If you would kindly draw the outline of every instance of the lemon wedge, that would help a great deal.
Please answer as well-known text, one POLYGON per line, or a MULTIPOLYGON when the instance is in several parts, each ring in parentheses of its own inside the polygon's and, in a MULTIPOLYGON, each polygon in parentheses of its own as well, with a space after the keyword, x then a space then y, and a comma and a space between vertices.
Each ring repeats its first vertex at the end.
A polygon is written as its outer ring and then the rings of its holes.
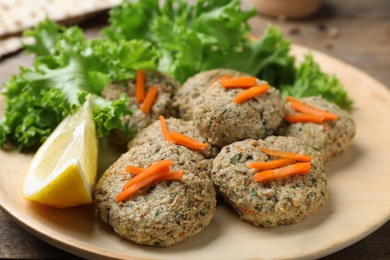
POLYGON ((22 197, 39 203, 56 207, 63 208, 92 203, 93 199, 92 192, 97 176, 98 140, 92 114, 92 99, 90 94, 84 103, 76 113, 65 118, 58 126, 38 150, 32 160, 25 176, 22 187, 22 197))

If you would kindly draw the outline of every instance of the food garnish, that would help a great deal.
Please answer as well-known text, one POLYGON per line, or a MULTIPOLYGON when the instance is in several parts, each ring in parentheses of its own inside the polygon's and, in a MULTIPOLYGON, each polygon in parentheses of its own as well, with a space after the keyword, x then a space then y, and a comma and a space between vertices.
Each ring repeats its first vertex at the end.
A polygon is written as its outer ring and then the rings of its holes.
POLYGON ((146 169, 144 168, 131 165, 127 165, 126 168, 126 172, 131 174, 136 175, 140 173, 146 169))
POLYGON ((270 161, 264 162, 253 162, 249 164, 249 168, 255 169, 260 172, 254 174, 253 178, 256 182, 260 182, 278 179, 297 174, 304 174, 308 173, 311 169, 311 164, 312 156, 291 152, 275 150, 270 149, 262 147, 259 147, 260 150, 268 155, 282 157, 281 159, 275 159, 270 161))
POLYGON ((159 6, 159 0, 140 1, 136 2, 127 0, 110 11, 109 26, 102 31, 113 41, 141 39, 150 42, 157 49, 161 51, 162 55, 158 62, 158 68, 174 77, 182 83, 196 73, 217 68, 229 68, 244 72, 266 81, 281 91, 284 97, 291 95, 298 98, 308 96, 321 96, 345 109, 349 108, 352 103, 337 78, 323 72, 310 53, 304 56, 304 60, 300 64, 295 64, 295 57, 290 54, 290 40, 284 38, 280 29, 271 25, 267 26, 263 34, 254 41, 251 36, 249 21, 256 13, 253 8, 243 12, 240 0, 226 1, 209 1, 197 0, 193 5, 186 0, 168 1, 159 6))
MULTIPOLYGON (((337 121, 339 116, 328 111, 322 110, 304 103, 290 96, 286 97, 286 101, 288 101, 290 106, 295 110, 304 114, 311 115, 313 120, 313 123, 317 123, 322 117, 322 121, 337 121)), ((306 117, 305 120, 307 120, 311 117, 306 117)), ((288 116, 286 120, 290 119, 288 118, 288 116)), ((295 121, 297 118, 296 116, 295 121)))
POLYGON ((257 78, 255 77, 238 77, 236 78, 224 78, 220 80, 220 83, 222 87, 227 88, 249 88, 255 86, 257 83, 257 78))
MULTIPOLYGON (((169 180, 177 179, 182 177, 184 173, 184 170, 180 170, 176 171, 170 171, 169 174, 163 175, 156 181, 169 180)), ((145 168, 129 165, 127 165, 126 168, 126 172, 130 173, 134 175, 140 174, 142 172, 147 168, 145 168)))
POLYGON ((130 180, 124 185, 124 189, 126 189, 135 183, 140 181, 150 176, 155 174, 155 173, 160 171, 165 172, 166 168, 169 168, 169 166, 173 165, 173 161, 169 160, 162 160, 160 161, 155 163, 148 167, 147 170, 140 172, 143 174, 139 174, 130 180))
POLYGON ((297 97, 319 95, 343 108, 350 108, 351 102, 337 79, 322 72, 311 54, 306 55, 302 63, 295 66, 295 59, 290 53, 290 41, 283 38, 281 31, 273 26, 268 26, 261 37, 256 41, 249 40, 250 29, 248 20, 256 14, 254 9, 243 11, 239 0, 227 1, 208 1, 206 5, 200 0, 192 4, 184 0, 168 1, 159 6, 159 0, 141 1, 135 2, 126 0, 110 11, 109 25, 102 30, 106 38, 88 40, 79 27, 66 28, 47 20, 39 24, 36 28, 24 33, 35 40, 30 44, 26 44, 26 49, 36 57, 32 68, 21 68, 19 74, 13 76, 3 87, 6 105, 4 117, 0 124, 0 146, 7 141, 15 144, 20 150, 40 146, 64 117, 73 113, 82 104, 87 93, 92 93, 95 105, 93 114, 99 137, 106 136, 115 128, 130 137, 133 133, 122 122, 123 116, 131 115, 132 111, 127 107, 128 99, 123 97, 115 101, 107 101, 100 97, 103 88, 109 83, 135 79, 136 70, 156 69, 171 75, 181 82, 201 71, 224 67, 238 70, 260 78, 280 90, 284 97, 290 95, 297 97))
POLYGON ((156 100, 158 92, 158 88, 155 86, 151 86, 146 96, 141 105, 140 110, 145 113, 149 113, 153 105, 156 100))
POLYGON ((107 84, 114 81, 130 80, 135 78, 135 70, 140 69, 156 69, 157 51, 149 43, 139 40, 113 42, 106 38, 92 39, 87 39, 82 30, 77 27, 65 28, 47 20, 38 25, 34 30, 27 33, 35 39, 35 43, 26 46, 27 50, 36 55, 34 65, 30 68, 21 68, 19 74, 12 76, 10 80, 4 84, 2 94, 5 98, 4 117, 0 124, 0 146, 8 141, 14 144, 21 150, 29 148, 35 148, 43 143, 59 123, 68 115, 73 114, 84 101, 87 94, 91 92, 94 103, 93 116, 99 137, 107 136, 111 130, 116 129, 129 136, 132 134, 122 120, 123 116, 133 114, 128 106, 129 100, 123 96, 116 101, 109 101, 101 97, 102 91, 107 84))
POLYGON ((184 146, 190 149, 195 150, 199 150, 207 148, 208 144, 203 143, 196 140, 181 133, 175 131, 169 132, 166 123, 164 116, 160 115, 159 120, 160 120, 160 124, 164 138, 165 140, 178 145, 184 146))
POLYGON ((254 173, 253 179, 257 182, 261 182, 273 180, 287 177, 293 175, 297 175, 297 174, 301 175, 306 174, 311 171, 311 163, 309 162, 303 162, 299 163, 296 163, 286 166, 270 170, 262 171, 255 174, 254 173))
POLYGON ((284 119, 291 124, 301 122, 309 122, 318 124, 322 124, 324 122, 324 118, 320 116, 308 114, 301 113, 297 113, 292 115, 284 116, 284 119))
POLYGON ((262 85, 254 86, 247 89, 237 95, 233 101, 235 104, 239 104, 249 99, 265 93, 269 90, 270 86, 268 84, 264 84, 262 85))
POLYGON ((260 150, 265 153, 269 155, 281 157, 285 158, 292 159, 299 161, 305 162, 309 162, 312 160, 312 156, 308 155, 291 152, 284 151, 274 150, 262 147, 259 147, 260 150))
MULTIPOLYGON (((184 170, 170 171, 169 166, 173 166, 173 161, 169 160, 161 160, 144 169, 137 167, 136 172, 141 171, 138 173, 124 185, 124 190, 116 196, 116 201, 119 202, 127 200, 139 190, 158 181, 171 180, 181 179, 184 173, 184 170)), ((126 171, 128 168, 126 166, 126 171)))
POLYGON ((78 111, 74 114, 65 118, 34 155, 23 182, 22 195, 25 198, 39 203, 56 207, 63 208, 92 203, 93 201, 92 191, 96 182, 97 176, 98 144, 98 139, 94 122, 92 118, 92 101, 89 95, 86 101, 78 111))
POLYGON ((160 124, 164 139, 167 141, 172 142, 172 139, 170 135, 169 134, 169 133, 165 119, 165 117, 161 115, 159 117, 160 124))
POLYGON ((253 168, 260 171, 267 170, 268 170, 285 166, 293 163, 297 161, 295 159, 283 158, 282 159, 278 159, 270 161, 264 162, 253 162, 249 164, 249 168, 253 168))
POLYGON ((229 79, 233 78, 233 75, 231 74, 228 74, 224 75, 221 77, 213 81, 212 84, 213 84, 218 81, 225 79, 229 79))
POLYGON ((178 132, 174 131, 173 131, 169 133, 171 139, 174 144, 181 145, 194 150, 199 150, 207 148, 208 144, 203 143, 196 140, 178 132))

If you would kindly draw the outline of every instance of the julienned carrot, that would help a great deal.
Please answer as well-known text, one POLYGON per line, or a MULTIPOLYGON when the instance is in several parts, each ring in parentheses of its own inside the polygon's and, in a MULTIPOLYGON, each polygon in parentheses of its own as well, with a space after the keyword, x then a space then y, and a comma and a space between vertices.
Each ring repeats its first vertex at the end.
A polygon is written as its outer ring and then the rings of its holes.
POLYGON ((149 113, 156 99, 158 93, 158 89, 156 86, 152 86, 149 90, 140 108, 141 111, 145 113, 149 113))
POLYGON ((165 140, 179 145, 185 146, 190 149, 199 150, 207 148, 208 145, 204 143, 198 141, 185 135, 178 132, 172 131, 174 132, 169 132, 166 123, 165 119, 161 114, 159 118, 160 119, 160 123, 163 134, 165 140))
POLYGON ((309 162, 312 160, 312 156, 293 152, 289 152, 274 150, 266 148, 260 147, 259 148, 260 150, 265 153, 269 155, 282 157, 284 158, 293 159, 298 161, 309 162))
POLYGON ((170 137, 166 122, 164 116, 160 115, 159 120, 160 120, 160 124, 164 138, 167 141, 172 142, 172 138, 170 137))
MULTIPOLYGON (((120 193, 116 196, 116 201, 119 202, 125 200, 129 198, 136 192, 142 188, 146 187, 146 186, 151 184, 155 181, 161 176, 159 175, 163 175, 169 172, 169 167, 164 167, 166 168, 162 168, 157 171, 153 171, 153 174, 151 174, 135 182, 126 188, 120 193)), ((133 180, 138 177, 142 175, 142 173, 140 173, 130 180, 133 180)), ((143 171, 146 172, 147 170, 143 171)))
MULTIPOLYGON (((184 170, 181 170, 177 171, 171 171, 168 173, 159 177, 158 180, 170 180, 177 179, 182 177, 184 173, 184 170)), ((126 172, 130 173, 134 175, 141 174, 139 173, 143 172, 146 168, 129 165, 127 165, 126 168, 126 172)))
POLYGON ((140 181, 135 183, 120 193, 116 196, 116 201, 118 202, 129 199, 133 194, 142 188, 159 181, 176 180, 181 178, 184 174, 184 170, 182 170, 170 172, 168 166, 164 171, 158 172, 155 173, 140 181))
POLYGON ((328 111, 322 110, 304 103, 290 96, 289 95, 286 99, 289 103, 292 108, 297 111, 302 113, 314 115, 319 116, 324 118, 324 120, 329 120, 334 121, 338 120, 338 116, 328 111))
POLYGON ((225 75, 224 75, 219 78, 218 78, 211 82, 211 84, 213 84, 218 81, 225 79, 229 79, 233 78, 233 75, 231 74, 227 74, 225 75))
POLYGON ((253 177, 253 178, 256 182, 260 182, 273 180, 287 177, 288 176, 300 174, 300 175, 305 174, 307 174, 311 169, 311 164, 308 162, 305 162, 301 163, 297 163, 283 167, 271 170, 263 171, 256 173, 253 177))
POLYGON ((168 171, 169 173, 169 166, 173 165, 173 161, 169 160, 161 160, 163 161, 159 161, 145 169, 145 170, 138 174, 127 182, 124 186, 124 189, 126 189, 136 183, 142 181, 142 180, 147 178, 152 175, 153 175, 157 172, 164 172, 168 169, 167 173, 168 171))
POLYGON ((136 87, 135 92, 136 96, 136 100, 138 103, 142 103, 144 101, 145 95, 145 75, 143 70, 137 70, 136 73, 136 87))
POLYGON ((285 166, 293 163, 297 161, 293 159, 284 158, 282 159, 278 159, 270 161, 264 162, 253 162, 249 164, 249 168, 253 168, 261 171, 273 169, 285 166))
POLYGON ((257 78, 253 77, 237 77, 239 78, 221 79, 220 82, 221 86, 225 88, 249 88, 254 86, 257 85, 257 78))
POLYGON ((173 143, 184 146, 191 149, 198 150, 204 149, 207 148, 208 144, 203 143, 196 140, 178 132, 177 132, 174 131, 169 133, 170 138, 171 138, 173 143))
POLYGON ((139 167, 130 165, 127 165, 126 168, 126 172, 131 174, 136 175, 144 171, 146 168, 139 167))
POLYGON ((180 170, 176 171, 171 171, 165 174, 158 176, 160 177, 156 180, 159 181, 174 180, 182 178, 182 177, 184 174, 184 170, 180 170))
POLYGON ((265 93, 269 90, 269 85, 267 84, 263 84, 265 85, 260 85, 252 87, 238 94, 234 100, 233 101, 234 103, 239 104, 249 99, 265 93))
POLYGON ((302 113, 297 113, 299 114, 288 115, 290 116, 285 116, 284 119, 290 123, 306 122, 310 122, 318 124, 322 124, 324 121, 324 117, 319 116, 315 115, 308 114, 302 113))

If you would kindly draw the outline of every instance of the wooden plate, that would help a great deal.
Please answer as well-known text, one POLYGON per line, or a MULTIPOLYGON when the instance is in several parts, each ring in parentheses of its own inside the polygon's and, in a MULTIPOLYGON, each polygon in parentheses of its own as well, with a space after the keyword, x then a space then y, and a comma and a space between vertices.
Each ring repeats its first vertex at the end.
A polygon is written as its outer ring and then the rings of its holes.
MULTIPOLYGON (((2 209, 24 228, 45 241, 71 253, 87 258, 180 259, 238 259, 271 258, 275 259, 288 258, 318 258, 349 246, 376 230, 390 218, 390 138, 390 119, 387 114, 390 110, 390 92, 382 85, 364 73, 342 62, 318 52, 311 51, 325 72, 334 74, 341 80, 354 102, 352 114, 357 124, 357 134, 352 146, 348 151, 324 165, 329 177, 329 200, 326 206, 322 207, 316 214, 297 224, 267 229, 256 227, 243 221, 224 203, 219 203, 216 214, 208 227, 199 234, 183 242, 166 249, 138 246, 121 238, 95 214, 94 205, 63 210, 38 205, 22 199, 20 195, 20 184, 32 156, 15 152, 0 151, 0 202, 2 209)), ((2 70, 25 63, 21 55, 6 64, 0 65, 0 74, 7 74, 2 70)), ((292 51, 299 57, 311 50, 294 44, 292 51)), ((108 158, 100 163, 101 172, 117 155, 112 152, 108 158)), ((108 155, 108 149, 102 149, 103 155, 108 155)))

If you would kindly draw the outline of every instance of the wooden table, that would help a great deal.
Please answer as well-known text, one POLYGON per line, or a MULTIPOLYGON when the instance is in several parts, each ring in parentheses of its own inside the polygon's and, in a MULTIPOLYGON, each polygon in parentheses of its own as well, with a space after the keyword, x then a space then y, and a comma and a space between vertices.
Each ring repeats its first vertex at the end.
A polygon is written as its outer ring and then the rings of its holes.
MULTIPOLYGON (((286 20, 282 17, 276 18, 265 17, 259 15, 251 20, 253 34, 260 36, 267 23, 271 22, 282 29, 286 37, 291 38, 294 43, 301 44, 328 54, 346 62, 364 71, 390 88, 390 0, 346 0, 342 1, 334 0, 325 0, 322 8, 314 17, 298 20, 286 20)), ((8 216, 0 209, 0 258, 23 259, 78 259, 80 258, 56 248, 33 236, 21 228, 8 216)), ((390 222, 388 222, 375 232, 359 242, 345 249, 323 258, 324 259, 390 259, 390 222)), ((0 83, 3 83, 8 75, 17 71, 0 71, 0 83)), ((12 57, 1 61, 3 64, 12 64, 12 57)), ((85 27, 89 27, 97 20, 88 21, 85 27)), ((31 61, 26 60, 26 64, 19 65, 26 65, 31 61)), ((97 19, 103 20, 104 16, 97 19)))

